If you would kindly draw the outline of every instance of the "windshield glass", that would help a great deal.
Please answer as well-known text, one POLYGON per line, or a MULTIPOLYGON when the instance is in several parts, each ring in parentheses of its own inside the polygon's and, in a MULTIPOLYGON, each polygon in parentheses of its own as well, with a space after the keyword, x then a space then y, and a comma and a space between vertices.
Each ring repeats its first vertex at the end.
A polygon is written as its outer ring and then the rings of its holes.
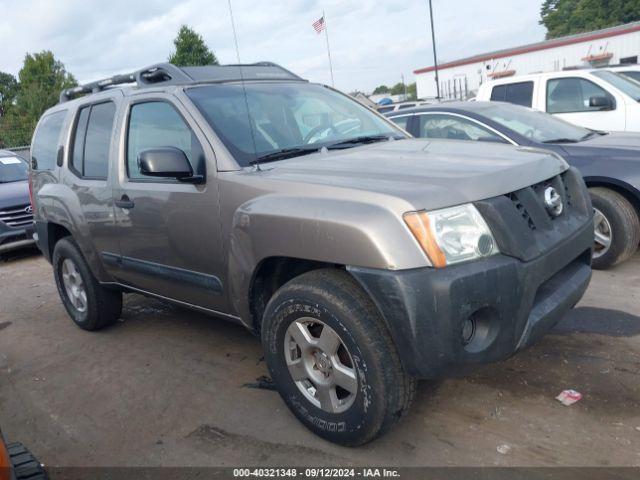
MULTIPOLYGON (((262 157, 278 159, 276 152, 293 149, 316 150, 335 143, 367 137, 381 137, 380 142, 389 137, 402 138, 406 135, 356 101, 325 87, 319 85, 298 82, 294 83, 245 83, 244 87, 240 84, 228 84, 194 87, 186 92, 240 165, 245 166, 262 157)), ((345 146, 357 146, 359 142, 355 141, 345 146)))
POLYGON ((16 157, 0 157, 0 183, 7 183, 27 180, 28 176, 28 170, 26 162, 16 157))
POLYGON ((609 83, 635 100, 640 102, 640 84, 637 82, 614 72, 608 71, 596 71, 591 74, 609 83))
POLYGON ((498 102, 492 102, 482 108, 479 112, 490 119, 534 141, 551 143, 556 140, 573 141, 578 142, 590 136, 591 131, 574 125, 551 115, 524 107, 498 102))
POLYGON ((622 71, 618 72, 619 74, 638 82, 640 82, 640 70, 636 71, 628 70, 630 71, 622 71))

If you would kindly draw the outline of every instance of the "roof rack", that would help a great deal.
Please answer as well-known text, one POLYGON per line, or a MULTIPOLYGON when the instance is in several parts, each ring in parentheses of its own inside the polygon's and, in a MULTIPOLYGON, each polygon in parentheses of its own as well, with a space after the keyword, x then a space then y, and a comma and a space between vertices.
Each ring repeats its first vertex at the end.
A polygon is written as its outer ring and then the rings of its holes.
POLYGON ((271 62, 260 62, 251 64, 214 65, 207 66, 179 67, 169 63, 156 64, 128 74, 121 74, 75 87, 63 90, 60 95, 60 104, 85 94, 96 93, 122 85, 134 83, 140 88, 170 85, 183 85, 203 83, 215 83, 245 80, 291 80, 304 81, 303 79, 283 67, 271 62))

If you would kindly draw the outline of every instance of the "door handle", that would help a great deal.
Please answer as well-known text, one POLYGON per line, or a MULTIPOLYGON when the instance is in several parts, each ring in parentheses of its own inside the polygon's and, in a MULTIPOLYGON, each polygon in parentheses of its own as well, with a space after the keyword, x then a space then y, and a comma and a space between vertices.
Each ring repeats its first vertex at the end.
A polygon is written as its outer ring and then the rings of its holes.
POLYGON ((125 194, 126 195, 122 195, 121 199, 114 202, 116 206, 122 208, 127 209, 131 209, 135 207, 134 201, 133 201, 125 194))

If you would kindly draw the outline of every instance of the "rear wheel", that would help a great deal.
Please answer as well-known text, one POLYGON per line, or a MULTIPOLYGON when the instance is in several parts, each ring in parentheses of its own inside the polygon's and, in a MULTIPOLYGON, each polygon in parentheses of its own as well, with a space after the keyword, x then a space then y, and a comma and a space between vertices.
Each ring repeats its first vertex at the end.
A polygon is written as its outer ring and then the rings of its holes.
POLYGON ((62 301, 70 317, 81 328, 92 331, 97 330, 113 323, 120 317, 122 306, 122 292, 115 290, 109 289, 101 285, 92 274, 78 246, 69 236, 57 242, 54 251, 52 260, 56 284, 62 301))
POLYGON ((629 258, 637 250, 640 239, 640 220, 632 204, 622 195, 606 188, 597 187, 589 189, 594 210, 594 227, 595 239, 593 255, 593 267, 597 269, 606 269, 629 258))
POLYGON ((301 422, 316 434, 330 441, 344 445, 354 446, 368 442, 390 429, 407 411, 414 397, 416 382, 404 373, 395 346, 385 325, 371 300, 345 271, 325 269, 313 271, 299 276, 280 288, 268 303, 263 320, 262 339, 269 370, 280 394, 288 406, 301 422))

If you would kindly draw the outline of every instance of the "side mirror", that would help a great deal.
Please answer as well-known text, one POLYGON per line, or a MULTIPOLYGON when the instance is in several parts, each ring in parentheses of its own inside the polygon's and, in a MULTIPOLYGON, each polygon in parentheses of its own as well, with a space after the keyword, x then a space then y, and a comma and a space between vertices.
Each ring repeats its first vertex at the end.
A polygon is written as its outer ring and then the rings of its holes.
POLYGON ((603 110, 613 110, 613 102, 609 97, 601 95, 597 96, 591 96, 589 99, 589 107, 596 108, 603 110))
POLYGON ((192 167, 184 152, 178 148, 172 147, 159 147, 144 150, 139 153, 138 160, 140 171, 143 175, 154 177, 169 178, 174 178, 183 181, 190 181, 195 183, 199 183, 203 180, 202 176, 194 176, 192 167))

